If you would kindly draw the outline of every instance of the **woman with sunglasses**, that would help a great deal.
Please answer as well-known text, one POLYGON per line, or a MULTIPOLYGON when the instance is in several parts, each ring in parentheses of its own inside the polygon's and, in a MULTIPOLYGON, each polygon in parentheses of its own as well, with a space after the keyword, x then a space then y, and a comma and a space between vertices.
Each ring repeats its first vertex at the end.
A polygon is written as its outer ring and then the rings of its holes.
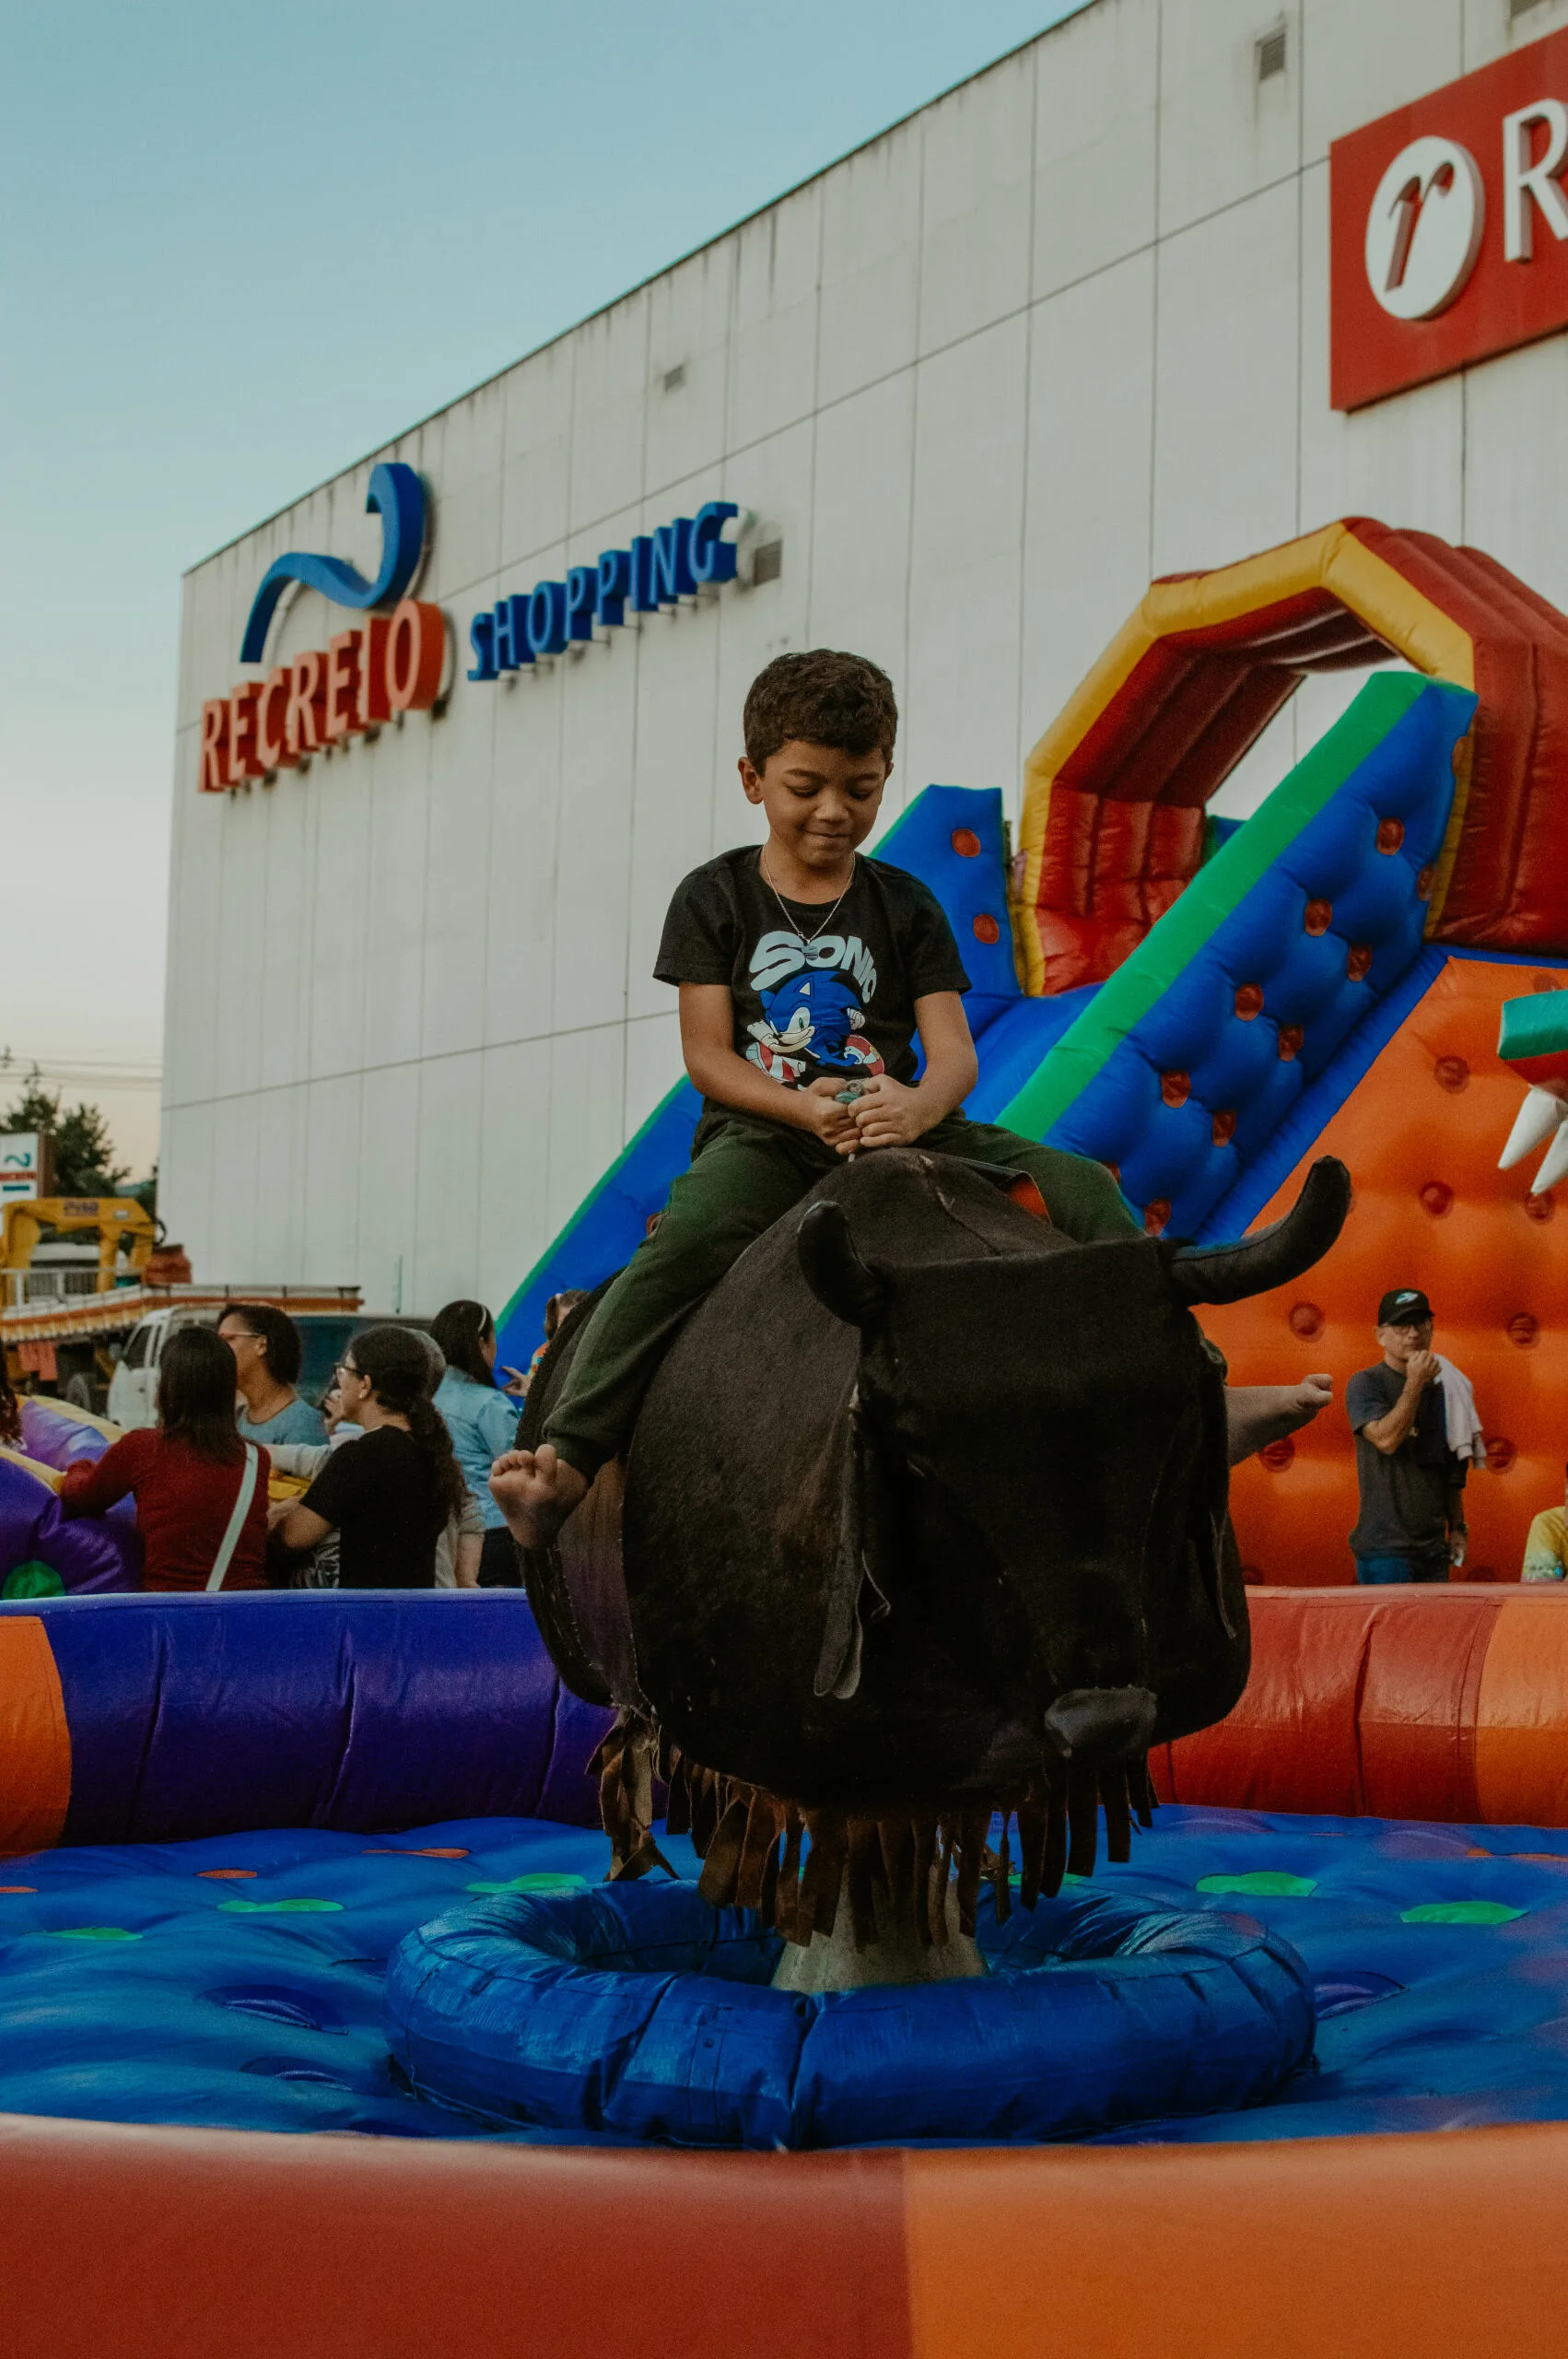
POLYGON ((216 1332, 232 1352, 237 1369, 238 1426, 243 1439, 267 1444, 322 1442, 327 1438, 322 1414, 299 1395, 295 1387, 302 1361, 299 1331, 285 1311, 267 1304, 237 1304, 223 1312, 216 1332))
POLYGON ((275 1508, 272 1529, 287 1549, 312 1549, 333 1530, 339 1534, 339 1588, 434 1588, 437 1545, 451 1518, 462 1519, 469 1500, 446 1426, 431 1403, 432 1356, 422 1336, 408 1329, 382 1325, 357 1334, 335 1375, 345 1419, 361 1428, 359 1438, 334 1452, 301 1500, 275 1508))

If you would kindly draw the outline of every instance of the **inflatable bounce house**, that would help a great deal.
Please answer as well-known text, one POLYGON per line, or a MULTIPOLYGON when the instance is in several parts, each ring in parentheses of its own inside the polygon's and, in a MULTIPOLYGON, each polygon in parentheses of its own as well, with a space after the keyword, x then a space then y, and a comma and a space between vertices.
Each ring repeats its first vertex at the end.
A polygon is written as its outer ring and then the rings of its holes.
MULTIPOLYGON (((1421 1286, 1437 1308, 1439 1347, 1470 1376, 1487 1431, 1488 1462, 1469 1486, 1469 1580, 1516 1579, 1532 1515, 1560 1498, 1568 1448, 1568 1261, 1553 1230, 1556 1188, 1500 1162, 1528 1074, 1498 1052, 1503 1006, 1568 986, 1568 836, 1557 796, 1568 709, 1568 620, 1483 554, 1354 518, 1222 570, 1156 583, 1028 759, 1018 857, 1005 874, 1000 794, 930 787, 892 825, 876 850, 927 880, 950 911, 975 985, 968 1002, 982 1072, 968 1111, 1107 1161, 1150 1230, 1207 1239, 1238 1235, 1278 1215, 1316 1155, 1338 1154, 1354 1174, 1356 1203, 1340 1242, 1301 1293, 1211 1313, 1204 1323, 1242 1384, 1328 1368, 1337 1384, 1375 1358, 1375 1305, 1390 1285, 1421 1286), (1308 673, 1378 667, 1344 715, 1242 827, 1209 820, 1207 801, 1308 673)), ((1250 1580, 1280 1585, 1350 1583, 1356 1496, 1352 1436, 1338 1411, 1237 1472, 1232 1508, 1250 1580)), ((632 1251, 686 1155, 698 1101, 685 1082, 671 1092, 521 1286, 505 1319, 501 1356, 527 1364, 551 1293, 597 1283, 632 1251)))
MULTIPOLYGON (((981 1979, 803 1994, 772 1987, 780 1944, 748 1907, 708 1908, 685 1880, 609 1885, 589 1761, 610 1717, 564 1689, 520 1593, 143 1597, 129 1523, 63 1524, 53 1496, 64 1464, 108 1444, 99 1422, 29 1402, 21 1449, 0 1461, 0 2237, 14 2346, 30 2353, 530 2353, 1027 2359, 1058 2342, 1091 2359, 1493 2352, 1561 2343, 1568 2094, 1561 2026, 1568 1930, 1568 1601, 1562 1584, 1515 1585, 1531 1515, 1561 1496, 1568 1404, 1558 1189, 1568 1160, 1568 838, 1552 803, 1568 725, 1568 621, 1482 555, 1355 519, 1221 571, 1157 583, 1030 757, 1015 859, 996 792, 928 787, 878 847, 932 885, 964 945, 982 1075, 969 1109, 1106 1160, 1151 1233, 1213 1240, 1270 1222, 1322 1153, 1350 1166, 1355 1202, 1339 1242, 1299 1285, 1202 1317, 1242 1383, 1364 1365, 1379 1294, 1421 1285, 1481 1407, 1487 1456, 1469 1479, 1470 1561, 1446 1589, 1352 1587, 1353 1458, 1340 1406, 1236 1472, 1232 1508, 1251 1588, 1253 1674, 1234 1712, 1152 1761, 1161 1807, 1125 1860, 1009 1911, 1006 1872, 978 1901, 981 1979), (1209 819, 1211 793, 1309 671, 1373 671, 1341 718, 1243 826, 1209 819)), ((526 1362, 552 1293, 596 1284, 634 1250, 688 1151, 697 1103, 683 1083, 620 1156, 509 1305, 500 1354, 526 1362)), ((659 1827, 678 1879, 696 1873, 690 1841, 659 1827)))

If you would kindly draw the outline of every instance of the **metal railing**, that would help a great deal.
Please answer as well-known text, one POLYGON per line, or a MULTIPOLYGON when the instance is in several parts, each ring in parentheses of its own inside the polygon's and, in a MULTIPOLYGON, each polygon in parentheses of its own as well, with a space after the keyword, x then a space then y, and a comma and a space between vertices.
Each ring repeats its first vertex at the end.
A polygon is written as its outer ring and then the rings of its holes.
POLYGON ((0 1306, 15 1310, 31 1305, 94 1296, 99 1292, 99 1274, 96 1265, 50 1268, 0 1271, 0 1306))

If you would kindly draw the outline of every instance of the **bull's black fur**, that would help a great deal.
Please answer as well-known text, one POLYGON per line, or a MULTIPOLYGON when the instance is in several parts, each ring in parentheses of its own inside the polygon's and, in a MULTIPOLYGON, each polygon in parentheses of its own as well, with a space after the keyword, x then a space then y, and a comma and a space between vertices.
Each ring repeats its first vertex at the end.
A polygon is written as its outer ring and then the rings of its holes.
MULTIPOLYGON (((549 1554, 524 1557, 529 1590, 562 1673, 578 1691, 623 1708, 606 1758, 607 1818, 627 1872, 649 1865, 648 1732, 675 1772, 672 1825, 689 1810, 713 1897, 766 1905, 797 1939, 828 1927, 846 1860, 858 1922, 870 1926, 869 1882, 881 1874, 925 1892, 931 1859, 958 1853, 963 1914, 968 1918, 991 1811, 1018 1812, 1025 1900, 1093 1861, 1099 1803, 1114 1857, 1146 1800, 1145 1748, 1210 1724, 1238 1699, 1248 1668, 1247 1611, 1229 1522, 1223 1378, 1186 1304, 1202 1286, 1153 1238, 1077 1246, 970 1166, 917 1149, 867 1155, 832 1175, 744 1254, 680 1333, 645 1400, 626 1473, 621 1545, 629 1626, 614 1572, 615 1470, 549 1554), (817 1869, 797 1888, 802 1827, 813 1835, 817 1869)), ((1279 1282, 1324 1250, 1344 1212, 1340 1173, 1326 1234, 1275 1246, 1250 1290, 1279 1282)), ((579 1313, 541 1367, 520 1438, 536 1437, 582 1323, 579 1313)), ((1227 1297, 1246 1290, 1227 1262, 1227 1297)))

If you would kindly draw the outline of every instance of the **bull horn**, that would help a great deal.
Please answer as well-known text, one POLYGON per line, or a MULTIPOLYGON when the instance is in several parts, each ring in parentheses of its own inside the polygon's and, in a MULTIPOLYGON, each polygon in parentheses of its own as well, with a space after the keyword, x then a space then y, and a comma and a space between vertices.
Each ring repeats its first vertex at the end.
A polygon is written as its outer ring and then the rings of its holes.
POLYGON ((798 1256, 807 1285, 824 1307, 847 1324, 864 1327, 880 1313, 884 1297, 882 1284, 860 1258, 845 1212, 836 1201, 824 1200, 808 1207, 798 1231, 798 1256))
POLYGON ((1223 1304, 1259 1295, 1297 1277, 1314 1265, 1336 1241, 1351 1206, 1351 1177, 1344 1164, 1327 1156, 1313 1163, 1294 1206, 1282 1218, 1253 1237, 1211 1245, 1178 1247, 1172 1251, 1168 1265, 1174 1290, 1185 1305, 1223 1304))
POLYGON ((1532 1086, 1526 1096, 1499 1161, 1499 1169, 1508 1169, 1520 1161, 1562 1123, 1568 1108, 1555 1092, 1532 1086))

